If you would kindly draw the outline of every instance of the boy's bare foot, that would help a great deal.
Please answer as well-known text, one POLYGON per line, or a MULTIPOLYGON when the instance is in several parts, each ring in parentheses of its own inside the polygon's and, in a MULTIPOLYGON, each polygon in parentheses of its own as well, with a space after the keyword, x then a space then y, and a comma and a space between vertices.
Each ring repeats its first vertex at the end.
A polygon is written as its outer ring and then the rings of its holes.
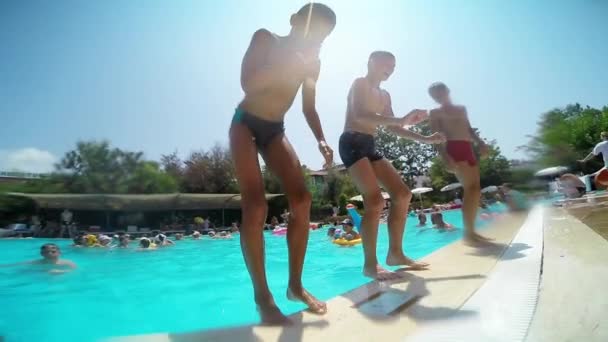
POLYGON ((262 304, 264 305, 258 304, 257 306, 257 310, 260 316, 262 326, 263 325, 280 326, 284 326, 293 324, 293 322, 286 317, 280 310, 273 301, 272 303, 262 304))
POLYGON ((308 311, 315 314, 322 315, 327 313, 327 304, 319 300, 312 295, 307 291, 301 287, 299 289, 293 288, 288 288, 287 293, 287 298, 292 301, 298 301, 303 303, 308 306, 308 311))
POLYGON ((487 241, 491 241, 495 240, 493 238, 489 238, 481 235, 475 232, 476 233, 473 233, 477 239, 487 241))
POLYGON ((486 238, 484 238, 479 235, 475 233, 471 233, 473 234, 466 234, 464 238, 463 239, 463 243, 466 245, 473 247, 481 247, 490 244, 490 240, 486 238))
POLYGON ((375 266, 369 267, 364 267, 363 274, 368 277, 381 281, 398 279, 401 278, 401 275, 397 273, 389 271, 381 267, 380 265, 376 264, 375 266))
POLYGON ((408 257, 402 253, 399 255, 388 254, 386 261, 386 264, 390 266, 408 266, 410 270, 420 270, 428 268, 429 264, 424 262, 418 262, 408 257))

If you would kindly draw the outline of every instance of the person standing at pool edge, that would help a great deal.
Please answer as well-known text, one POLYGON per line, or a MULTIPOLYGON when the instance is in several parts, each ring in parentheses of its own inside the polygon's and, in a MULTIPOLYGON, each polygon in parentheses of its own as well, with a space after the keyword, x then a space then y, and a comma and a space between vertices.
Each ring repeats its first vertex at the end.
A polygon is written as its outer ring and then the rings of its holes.
POLYGON ((481 194, 479 166, 473 150, 473 142, 478 145, 482 159, 487 156, 488 148, 484 142, 471 127, 465 106, 454 105, 450 98, 448 86, 440 82, 432 84, 428 89, 430 96, 441 106, 430 111, 430 124, 433 131, 445 134, 447 141, 445 145, 440 145, 438 151, 440 156, 447 166, 448 171, 455 173, 464 190, 462 209, 465 228, 465 241, 470 244, 474 244, 490 240, 475 232, 475 220, 479 206, 481 194))
POLYGON ((365 209, 360 228, 365 258, 363 270, 364 275, 378 280, 395 279, 398 275, 383 268, 379 265, 376 254, 376 249, 379 221, 385 204, 378 183, 382 184, 389 193, 391 198, 388 221, 389 237, 389 251, 385 262, 390 266, 405 265, 418 269, 426 268, 429 264, 416 262, 405 255, 403 251, 403 237, 408 209, 412 195, 409 189, 391 163, 382 156, 375 148, 374 134, 378 126, 383 125, 390 131, 402 137, 426 143, 441 143, 444 139, 440 133, 425 137, 402 127, 406 125, 413 125, 426 119, 428 115, 425 110, 414 110, 402 118, 396 118, 393 113, 390 94, 379 87, 382 81, 386 81, 394 71, 396 61, 392 53, 384 51, 376 51, 371 54, 368 61, 368 74, 355 80, 348 95, 345 129, 340 138, 339 148, 340 156, 357 188, 362 195, 365 209))
POLYGON ((326 5, 310 2, 290 17, 291 31, 286 37, 278 36, 262 28, 255 32, 242 62, 241 84, 246 96, 236 109, 230 129, 230 145, 237 180, 241 190, 243 221, 240 237, 242 253, 253 284, 255 300, 262 322, 266 324, 291 324, 276 305, 267 283, 264 261, 265 256, 263 231, 267 210, 263 180, 258 160, 258 152, 263 156, 266 166, 280 179, 288 201, 290 210, 287 234, 289 262, 289 280, 287 294, 288 299, 304 302, 312 313, 321 314, 326 312, 326 304, 320 301, 303 288, 301 277, 308 240, 311 196, 306 187, 299 160, 284 132, 284 116, 293 103, 298 90, 302 87, 303 113, 318 142, 318 148, 325 159, 326 167, 333 165, 333 152, 326 142, 315 105, 316 82, 320 71, 319 51, 322 43, 335 27, 336 21, 335 13, 326 5))

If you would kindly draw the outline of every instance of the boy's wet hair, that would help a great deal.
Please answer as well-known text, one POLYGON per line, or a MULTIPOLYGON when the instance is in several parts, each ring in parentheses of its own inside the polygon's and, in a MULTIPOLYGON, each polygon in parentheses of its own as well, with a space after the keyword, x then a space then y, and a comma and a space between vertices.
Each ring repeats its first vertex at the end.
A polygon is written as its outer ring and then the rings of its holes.
POLYGON ((369 61, 375 60, 376 59, 389 58, 396 59, 393 53, 386 51, 379 50, 371 53, 369 57, 369 61))
POLYGON ((448 87, 442 82, 434 82, 429 86, 428 91, 431 95, 438 91, 447 91, 448 89, 448 87))
POLYGON ((320 3, 316 3, 310 2, 302 7, 296 14, 306 18, 309 14, 313 17, 318 17, 322 18, 334 27, 336 24, 336 14, 331 8, 324 4, 320 3))
POLYGON ((42 251, 49 247, 54 247, 58 250, 60 249, 59 246, 53 243, 45 243, 47 244, 43 244, 40 249, 42 250, 40 251, 42 251))
POLYGON ((142 239, 141 241, 140 239, 140 245, 145 248, 148 248, 151 244, 150 240, 146 239, 142 239))

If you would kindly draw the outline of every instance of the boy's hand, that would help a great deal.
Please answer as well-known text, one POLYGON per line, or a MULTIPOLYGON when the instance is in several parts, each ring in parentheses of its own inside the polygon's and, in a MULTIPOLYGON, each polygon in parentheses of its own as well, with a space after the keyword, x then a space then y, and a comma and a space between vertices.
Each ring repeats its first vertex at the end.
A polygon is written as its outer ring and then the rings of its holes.
POLYGON ((418 109, 414 109, 404 116, 404 126, 407 125, 415 125, 428 119, 429 118, 428 111, 426 110, 418 109))
POLYGON ((446 138, 444 134, 442 133, 437 132, 427 137, 426 136, 425 142, 429 144, 439 144, 444 143, 446 142, 446 138))
POLYGON ((325 141, 321 141, 318 143, 318 147, 325 160, 324 167, 324 169, 328 169, 332 167, 334 163, 333 160, 333 151, 325 141))

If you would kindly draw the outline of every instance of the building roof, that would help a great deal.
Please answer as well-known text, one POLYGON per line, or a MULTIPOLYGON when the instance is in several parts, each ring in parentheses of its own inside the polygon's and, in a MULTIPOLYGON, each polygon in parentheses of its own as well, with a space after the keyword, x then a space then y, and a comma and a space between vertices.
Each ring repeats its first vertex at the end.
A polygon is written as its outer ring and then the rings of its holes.
MULTIPOLYGON (((21 193, 8 193, 6 195, 29 198, 36 202, 37 205, 43 208, 54 209, 62 209, 67 208, 73 210, 113 210, 117 211, 128 210, 148 211, 171 210, 221 209, 237 209, 241 207, 241 194, 185 194, 181 193, 167 194, 142 194, 138 195, 132 194, 43 194, 21 193)), ((266 201, 282 195, 283 194, 266 194, 266 201)))

